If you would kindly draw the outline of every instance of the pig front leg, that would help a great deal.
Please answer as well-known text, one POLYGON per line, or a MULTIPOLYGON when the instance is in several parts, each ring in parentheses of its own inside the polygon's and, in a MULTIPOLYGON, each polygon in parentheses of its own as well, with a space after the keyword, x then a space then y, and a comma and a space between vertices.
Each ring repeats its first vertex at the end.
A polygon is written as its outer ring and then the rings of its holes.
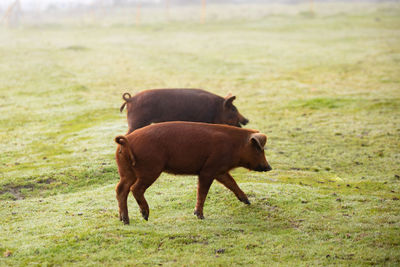
POLYGON ((197 196, 197 201, 194 213, 198 218, 199 219, 204 219, 203 210, 204 203, 208 193, 210 187, 213 181, 212 175, 204 175, 200 174, 199 177, 198 181, 197 196))
POLYGON ((222 184, 227 188, 233 192, 240 201, 248 205, 250 204, 250 202, 247 197, 245 193, 241 190, 233 178, 229 173, 225 173, 225 174, 216 177, 216 180, 222 184))

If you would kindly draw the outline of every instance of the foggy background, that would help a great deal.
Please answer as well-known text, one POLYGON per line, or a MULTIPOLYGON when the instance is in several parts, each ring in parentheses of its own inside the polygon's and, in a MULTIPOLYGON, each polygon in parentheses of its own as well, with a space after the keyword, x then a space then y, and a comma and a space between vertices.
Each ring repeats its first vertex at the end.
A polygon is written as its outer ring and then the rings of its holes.
MULTIPOLYGON (((20 7, 24 11, 38 11, 36 10, 44 11, 50 9, 69 9, 99 6, 103 6, 112 7, 124 5, 125 6, 140 4, 148 6, 156 6, 168 4, 173 5, 192 5, 201 4, 202 0, 19 0, 20 7)), ((207 4, 249 4, 253 3, 262 4, 280 3, 291 4, 295 4, 303 2, 308 2, 311 0, 206 0, 207 4)), ((398 2, 398 0, 349 0, 345 1, 329 0, 315 0, 312 2, 383 2, 387 1, 398 2)), ((0 10, 3 11, 5 10, 16 1, 14 0, 2 0, 0 3, 0 10)))
POLYGON ((93 24, 104 26, 117 23, 128 24, 141 24, 180 21, 191 21, 203 23, 207 20, 223 20, 226 16, 250 19, 254 19, 273 14, 295 14, 299 12, 299 6, 302 11, 327 15, 340 10, 339 6, 351 2, 366 3, 377 2, 400 2, 400 0, 349 0, 345 1, 327 0, 1 0, 0 5, 0 25, 12 27, 28 24, 64 23, 93 24), (229 5, 229 11, 224 10, 223 5, 229 5), (318 4, 324 4, 324 8, 318 9, 318 4), (112 16, 113 20, 106 20, 112 16))

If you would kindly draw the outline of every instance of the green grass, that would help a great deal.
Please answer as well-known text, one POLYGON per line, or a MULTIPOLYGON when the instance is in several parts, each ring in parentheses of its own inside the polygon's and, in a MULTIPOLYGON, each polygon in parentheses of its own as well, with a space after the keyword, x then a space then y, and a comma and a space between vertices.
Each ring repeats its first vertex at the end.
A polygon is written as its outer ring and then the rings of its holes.
POLYGON ((307 5, 287 5, 224 7, 210 5, 207 24, 199 24, 193 7, 172 9, 170 22, 165 22, 162 10, 144 9, 140 27, 134 24, 134 10, 117 10, 105 15, 103 21, 89 14, 76 19, 65 16, 35 24, 27 20, 21 27, 0 30, 0 266, 50 265, 140 265, 204 266, 251 265, 309 266, 314 265, 400 265, 400 5, 390 4, 318 4, 314 15, 307 14, 307 5), (114 188, 119 179, 113 154, 117 148, 112 138, 127 131, 126 115, 119 113, 122 93, 162 87, 200 87, 221 95, 236 94, 236 106, 250 121, 249 127, 268 134, 267 157, 273 168, 272 172, 258 173, 236 168, 232 174, 252 203, 249 207, 242 204, 227 190, 217 183, 212 186, 205 205, 205 220, 199 220, 192 214, 196 196, 196 177, 164 175, 145 193, 151 208, 149 222, 144 221, 132 196, 128 198, 131 224, 125 227, 119 220, 114 188))

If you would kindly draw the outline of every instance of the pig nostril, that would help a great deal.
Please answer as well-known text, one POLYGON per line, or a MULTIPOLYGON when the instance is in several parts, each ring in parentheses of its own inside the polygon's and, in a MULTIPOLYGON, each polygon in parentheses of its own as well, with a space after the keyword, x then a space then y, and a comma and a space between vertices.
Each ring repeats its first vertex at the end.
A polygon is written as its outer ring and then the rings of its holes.
POLYGON ((253 170, 261 172, 266 172, 271 170, 273 169, 269 166, 261 165, 259 165, 253 170))

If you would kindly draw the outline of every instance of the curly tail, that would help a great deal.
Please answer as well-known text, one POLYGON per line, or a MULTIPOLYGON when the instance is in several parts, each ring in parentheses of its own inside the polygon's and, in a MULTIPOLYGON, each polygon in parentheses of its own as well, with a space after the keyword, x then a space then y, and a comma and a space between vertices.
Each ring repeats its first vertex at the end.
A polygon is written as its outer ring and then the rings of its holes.
POLYGON ((117 136, 114 141, 120 145, 120 148, 119 153, 122 153, 122 150, 123 148, 127 150, 129 158, 133 167, 134 165, 135 167, 136 161, 133 154, 131 149, 129 145, 128 139, 124 136, 117 136))
POLYGON ((124 109, 128 101, 130 100, 131 96, 130 94, 126 92, 127 93, 124 93, 122 97, 125 101, 120 108, 120 112, 122 112, 124 109))

